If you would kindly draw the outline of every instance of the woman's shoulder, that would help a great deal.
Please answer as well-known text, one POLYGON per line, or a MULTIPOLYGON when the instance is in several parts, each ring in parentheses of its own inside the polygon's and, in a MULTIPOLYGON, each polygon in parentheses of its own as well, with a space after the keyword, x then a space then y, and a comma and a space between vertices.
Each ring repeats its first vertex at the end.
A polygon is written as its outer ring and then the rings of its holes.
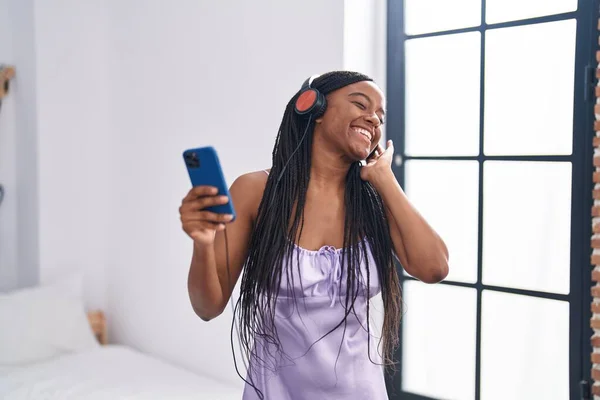
POLYGON ((239 176, 232 184, 230 190, 236 209, 243 209, 255 216, 262 199, 268 176, 269 170, 262 170, 245 173, 239 176))
POLYGON ((243 187, 247 189, 257 188, 256 185, 261 186, 263 190, 266 184, 268 176, 270 170, 264 170, 249 172, 241 175, 233 182, 232 187, 237 186, 243 187))

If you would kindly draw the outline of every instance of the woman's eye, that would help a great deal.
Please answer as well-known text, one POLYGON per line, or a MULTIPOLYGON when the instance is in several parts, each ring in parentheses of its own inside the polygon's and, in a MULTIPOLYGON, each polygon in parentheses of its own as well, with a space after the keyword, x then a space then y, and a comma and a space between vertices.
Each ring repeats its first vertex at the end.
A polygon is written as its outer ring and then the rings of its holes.
POLYGON ((362 103, 358 102, 354 102, 354 104, 362 110, 365 110, 366 108, 362 103))

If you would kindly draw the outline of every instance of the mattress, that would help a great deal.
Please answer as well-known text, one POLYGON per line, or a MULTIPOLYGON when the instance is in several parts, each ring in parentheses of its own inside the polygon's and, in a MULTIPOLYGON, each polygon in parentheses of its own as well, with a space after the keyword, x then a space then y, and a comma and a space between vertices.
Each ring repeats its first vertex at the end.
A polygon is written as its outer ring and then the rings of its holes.
POLYGON ((242 396, 241 389, 233 387, 207 377, 201 376, 177 367, 124 346, 110 345, 88 351, 67 355, 41 363, 0 371, 0 399, 8 400, 27 399, 89 399, 93 400, 108 399, 194 399, 217 400, 239 400, 242 396))

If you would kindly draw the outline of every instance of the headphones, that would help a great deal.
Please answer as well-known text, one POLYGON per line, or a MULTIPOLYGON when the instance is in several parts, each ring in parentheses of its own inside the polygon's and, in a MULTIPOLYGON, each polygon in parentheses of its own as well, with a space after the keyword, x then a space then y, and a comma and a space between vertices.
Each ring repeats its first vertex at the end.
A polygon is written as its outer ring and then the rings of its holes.
POLYGON ((314 80, 320 76, 318 75, 313 75, 306 80, 302 85, 300 94, 295 103, 294 109, 296 113, 303 116, 306 115, 310 116, 314 119, 318 118, 323 115, 327 106, 327 102, 325 97, 318 89, 311 87, 314 80))

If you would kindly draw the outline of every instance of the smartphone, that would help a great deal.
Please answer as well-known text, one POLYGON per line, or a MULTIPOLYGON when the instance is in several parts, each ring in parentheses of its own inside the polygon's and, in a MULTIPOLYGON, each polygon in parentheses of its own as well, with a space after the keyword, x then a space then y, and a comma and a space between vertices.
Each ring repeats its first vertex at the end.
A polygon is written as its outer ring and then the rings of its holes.
POLYGON ((367 157, 365 160, 365 161, 367 160, 374 155, 378 147, 376 145, 375 147, 367 157))
POLYGON ((184 150, 183 155, 184 161, 193 187, 200 186, 212 186, 218 188, 218 195, 226 195, 230 201, 226 204, 208 207, 207 210, 216 213, 233 215, 232 222, 236 216, 232 199, 227 186, 216 150, 212 146, 184 150))

